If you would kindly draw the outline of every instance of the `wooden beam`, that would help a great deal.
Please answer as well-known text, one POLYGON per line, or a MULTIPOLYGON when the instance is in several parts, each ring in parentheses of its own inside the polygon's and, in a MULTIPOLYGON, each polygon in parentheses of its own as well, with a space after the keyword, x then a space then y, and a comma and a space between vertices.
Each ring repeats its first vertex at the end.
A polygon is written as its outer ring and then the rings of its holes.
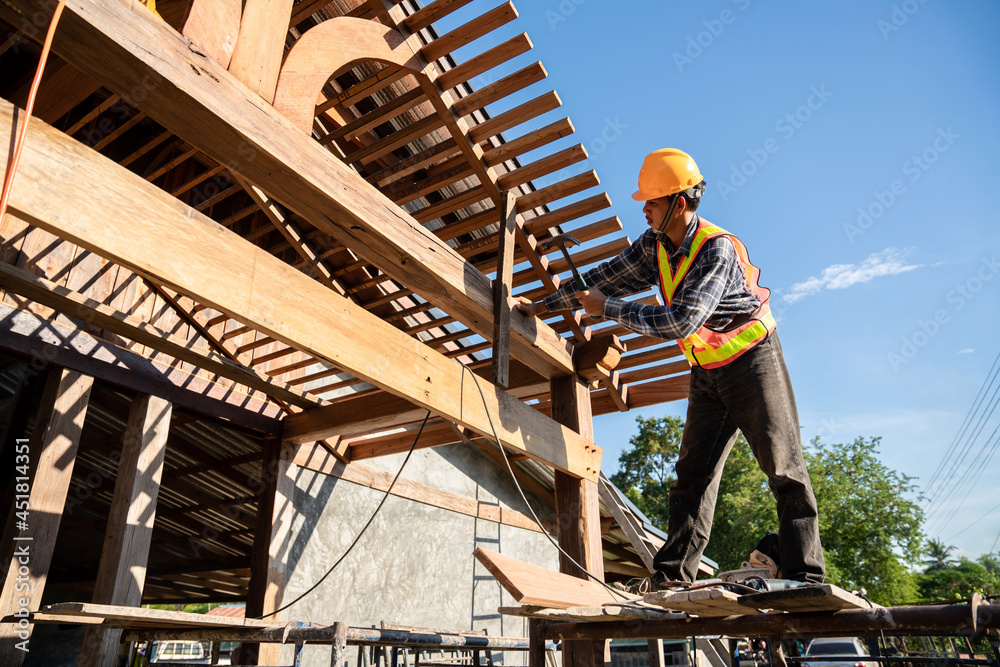
POLYGON ((505 388, 509 385, 509 349, 511 306, 511 286, 516 225, 516 196, 508 190, 504 195, 500 224, 499 237, 498 266, 494 282, 494 331, 492 357, 492 383, 505 388))
MULTIPOLYGON (((448 359, 178 201, 100 155, 44 125, 32 124, 22 157, 18 187, 13 189, 9 209, 35 224, 189 296, 282 341, 481 434, 491 434, 495 427, 503 443, 573 475, 595 480, 600 467, 600 448, 573 431, 557 424, 495 386, 483 382, 457 362, 448 359), (169 233, 172 253, 162 252, 163 234, 169 233), (73 170, 57 168, 57 164, 74 164, 73 170)), ((0 141, 6 141, 15 126, 11 105, 0 102, 0 141)))
MULTIPOLYGON (((392 495, 430 506, 497 523, 535 532, 542 532, 531 517, 516 511, 443 490, 405 478, 399 478, 391 491, 392 495)), ((356 462, 344 464, 320 448, 309 445, 286 445, 288 458, 293 463, 304 468, 383 492, 390 488, 394 475, 356 462)), ((553 524, 545 524, 545 529, 550 532, 556 530, 553 524)))
MULTIPOLYGON (((291 523, 294 517, 293 496, 295 487, 292 467, 283 452, 281 440, 273 437, 266 442, 261 477, 261 491, 257 509, 257 522, 251 558, 251 575, 247 597, 246 617, 251 619, 271 614, 280 607, 285 580, 285 568, 290 547, 291 523)), ((241 662, 258 664, 276 664, 276 646, 261 643, 258 655, 240 655, 241 662)), ((267 621, 276 622, 281 620, 281 612, 266 617, 267 621)), ((256 653, 255 648, 246 650, 251 654, 256 653)))
POLYGON ((448 90, 484 73, 497 66, 531 50, 532 44, 526 33, 522 33, 440 74, 437 80, 442 89, 448 90))
MULTIPOLYGON (((245 88, 211 59, 190 49, 187 41, 149 12, 119 12, 114 6, 80 0, 69 0, 60 23, 60 38, 54 47, 66 60, 110 88, 130 93, 134 102, 141 93, 143 108, 157 122, 254 183, 267 183, 268 193, 323 231, 330 233, 407 287, 454 316, 485 338, 492 335, 492 291, 490 282, 443 242, 370 186, 359 175, 309 137, 296 131, 271 107, 247 98, 245 88)), ((534 319, 515 312, 512 327, 512 354, 550 378, 572 372, 570 343, 534 319)), ((36 0, 2 0, 23 14, 45 13, 36 0)))
POLYGON ((4 531, 3 545, 6 571, 0 603, 0 619, 13 615, 19 620, 0 624, 0 664, 15 666, 20 665, 30 648, 28 644, 33 626, 27 619, 27 612, 39 610, 72 476, 80 437, 86 417, 93 378, 74 371, 54 368, 49 373, 30 439, 23 439, 23 434, 15 434, 14 460, 15 496, 4 531))
POLYGON ((293 0, 246 0, 239 26, 239 33, 228 68, 231 73, 267 102, 273 102, 282 60, 293 0))
MULTIPOLYGON (((599 494, 597 483, 590 480, 574 479, 557 470, 554 478, 557 516, 559 526, 560 572, 586 580, 589 585, 598 586, 605 578, 601 541, 599 494), (591 581, 594 576, 598 582, 591 581)), ((587 437, 592 437, 592 421, 589 388, 581 377, 575 375, 551 380, 551 397, 553 418, 587 437)), ((566 664, 602 664, 607 642, 599 648, 589 641, 566 641, 563 648, 566 664)))
POLYGON ((323 402, 316 398, 232 361, 224 356, 192 345, 190 340, 160 330, 136 317, 129 316, 46 279, 4 263, 0 263, 0 284, 21 295, 78 319, 145 345, 180 360, 186 361, 216 374, 301 407, 315 407, 323 402))
MULTIPOLYGON (((171 403, 148 395, 140 395, 132 403, 123 439, 123 443, 100 563, 95 583, 93 600, 95 604, 138 607, 141 603, 148 559, 172 411, 171 403)), ((121 631, 89 626, 84 634, 83 645, 78 663, 80 667, 113 667, 119 646, 121 631)))
POLYGON ((508 1, 503 4, 488 11, 465 24, 439 37, 422 48, 422 55, 429 61, 434 61, 447 55, 459 48, 500 27, 513 20, 517 17, 517 12, 512 3, 508 1))

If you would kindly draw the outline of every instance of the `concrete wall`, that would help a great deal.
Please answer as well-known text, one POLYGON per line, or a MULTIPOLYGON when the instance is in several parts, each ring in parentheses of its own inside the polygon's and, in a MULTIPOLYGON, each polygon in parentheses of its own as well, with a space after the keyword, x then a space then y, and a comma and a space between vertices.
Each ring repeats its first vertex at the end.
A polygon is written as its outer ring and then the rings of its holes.
MULTIPOLYGON (((376 519, 354 549, 318 589, 284 613, 284 619, 325 623, 344 621, 354 626, 378 626, 380 622, 452 630, 486 630, 489 635, 528 636, 525 619, 499 616, 498 606, 516 604, 472 554, 479 546, 558 570, 557 549, 540 533, 498 524, 390 495, 376 519)), ((297 469, 292 545, 284 602, 302 594, 340 558, 373 512, 385 493, 302 469, 297 469)), ((506 470, 502 469, 470 446, 461 444, 415 451, 403 471, 402 477, 487 503, 493 503, 528 514, 506 470)), ((404 454, 364 461, 368 465, 396 474, 404 458, 404 454)), ((329 647, 306 647, 305 665, 329 665, 329 647)), ((541 518, 554 520, 554 512, 533 496, 527 496, 541 518)), ((509 654, 506 664, 526 664, 526 655, 509 654)), ((291 651, 284 652, 283 662, 290 661, 291 651)), ((348 653, 354 665, 354 649, 348 653)))

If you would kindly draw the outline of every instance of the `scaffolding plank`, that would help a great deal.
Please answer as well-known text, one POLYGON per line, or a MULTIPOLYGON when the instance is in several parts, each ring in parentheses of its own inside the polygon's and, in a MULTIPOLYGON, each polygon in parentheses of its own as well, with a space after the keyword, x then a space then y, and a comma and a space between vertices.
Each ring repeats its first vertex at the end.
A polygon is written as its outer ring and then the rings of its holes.
POLYGON ((775 609, 792 612, 823 611, 832 611, 844 609, 872 609, 880 606, 832 584, 804 586, 782 590, 743 595, 739 599, 741 605, 759 608, 775 609))

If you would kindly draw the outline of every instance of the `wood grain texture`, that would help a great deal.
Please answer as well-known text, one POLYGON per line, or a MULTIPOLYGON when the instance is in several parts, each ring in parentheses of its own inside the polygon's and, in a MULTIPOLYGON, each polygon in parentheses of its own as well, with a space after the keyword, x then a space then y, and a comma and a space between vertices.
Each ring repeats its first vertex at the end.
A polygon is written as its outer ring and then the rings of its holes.
MULTIPOLYGON (((5 565, 7 569, 0 604, 0 619, 23 609, 36 610, 40 606, 74 468, 78 446, 88 408, 93 378, 75 371, 55 368, 51 370, 44 389, 31 438, 27 443, 21 442, 15 454, 25 456, 23 465, 30 470, 28 475, 22 475, 23 470, 16 470, 17 475, 30 477, 30 491, 22 508, 27 510, 26 520, 15 516, 16 504, 12 504, 4 532, 5 565), (25 577, 19 570, 23 565, 30 571, 25 577)), ((27 652, 16 649, 16 625, 3 622, 0 626, 0 665, 20 665, 27 652)), ((17 458, 14 464, 21 465, 23 459, 17 458)))
POLYGON ((637 597, 613 593, 598 583, 563 574, 479 547, 473 554, 482 563, 513 598, 521 604, 558 608, 599 606, 608 603, 619 603, 630 600, 637 600, 637 597))
POLYGON ((285 41, 294 0, 245 0, 237 39, 228 68, 230 72, 270 104, 274 99, 276 85, 281 67, 285 41))
POLYGON ((224 68, 229 67, 240 32, 242 9, 241 0, 193 0, 184 24, 180 32, 189 39, 224 68))
MULTIPOLYGON (((192 50, 185 39, 147 12, 120 12, 115 5, 69 0, 60 23, 60 38, 54 47, 66 60, 105 85, 128 94, 134 100, 141 96, 143 108, 152 118, 203 152, 254 182, 266 187, 269 194, 297 211, 305 219, 363 255, 402 284, 454 316, 486 339, 492 336, 492 292, 489 280, 448 246, 368 184, 348 166, 296 129, 269 105, 264 105, 210 58, 192 50)), ((572 372, 571 345, 546 326, 515 312, 512 329, 512 354, 550 378, 572 372)), ((14 9, 29 14, 39 10, 36 0, 3 0, 14 9)))
POLYGON ((741 605, 738 601, 740 596, 730 591, 717 588, 708 588, 688 591, 660 591, 644 595, 642 601, 673 610, 681 611, 700 616, 726 616, 740 614, 746 614, 748 610, 747 605, 741 605))
MULTIPOLYGON (((471 370, 431 349, 112 162, 47 126, 32 124, 23 155, 18 184, 11 196, 10 209, 35 223, 97 253, 250 325, 275 339, 298 348, 482 435, 496 433, 504 444, 574 476, 595 480, 600 467, 600 448, 587 439, 548 418, 492 384, 478 379, 471 370), (58 199, 47 195, 53 191, 61 192, 58 199), (162 252, 165 243, 173 251, 162 252)), ((0 103, 1 142, 14 124, 10 104, 0 103)))
POLYGON ((305 32, 289 51, 282 66, 274 98, 274 108, 284 115, 306 135, 310 134, 317 100, 326 81, 350 63, 360 61, 378 61, 420 74, 424 70, 415 56, 419 51, 419 43, 415 37, 407 39, 396 30, 370 20, 346 17, 329 19, 305 32))
MULTIPOLYGON (((166 448, 173 406, 162 398, 141 394, 132 403, 123 439, 123 444, 100 562, 95 583, 94 603, 138 607, 141 602, 166 448)), ((84 635, 83 646, 78 663, 80 667, 113 667, 120 640, 120 631, 88 627, 84 635)))
POLYGON ((879 606, 841 588, 830 584, 804 586, 782 590, 744 595, 740 597, 740 604, 761 609, 774 609, 792 612, 821 611, 833 611, 843 609, 871 609, 879 606))

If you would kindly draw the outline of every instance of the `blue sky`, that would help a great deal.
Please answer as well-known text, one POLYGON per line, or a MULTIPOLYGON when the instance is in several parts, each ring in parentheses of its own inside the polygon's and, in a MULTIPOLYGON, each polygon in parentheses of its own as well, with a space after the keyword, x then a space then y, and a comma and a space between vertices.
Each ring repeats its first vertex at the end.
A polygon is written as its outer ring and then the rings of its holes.
MULTIPOLYGON (((692 153, 709 183, 700 213, 744 239, 771 295, 799 406, 804 442, 819 435, 826 444, 879 435, 884 463, 926 485, 941 465, 1000 352, 1000 238, 995 197, 1000 155, 1000 3, 984 0, 950 3, 934 0, 817 3, 722 0, 694 3, 541 0, 517 3, 519 20, 466 47, 467 58, 522 31, 530 34, 534 50, 474 81, 479 87, 539 59, 548 71, 547 89, 537 85, 489 109, 495 114, 554 87, 564 106, 526 127, 539 127, 568 114, 577 133, 528 157, 539 157, 579 141, 589 149, 589 161, 538 182, 540 186, 591 167, 597 170, 629 237, 635 239, 645 227, 639 204, 630 199, 644 154, 671 145, 692 153)), ((989 551, 1000 535, 1000 456, 996 456, 1000 411, 968 428, 957 446, 970 452, 956 469, 948 459, 941 479, 954 485, 979 480, 963 502, 930 504, 928 532, 974 557, 989 551)), ((610 473, 636 427, 633 414, 598 417, 595 439, 605 450, 604 469, 610 473)), ((476 1, 438 25, 444 32, 498 3, 476 1)), ((684 415, 684 402, 642 410, 642 416, 684 415)))

